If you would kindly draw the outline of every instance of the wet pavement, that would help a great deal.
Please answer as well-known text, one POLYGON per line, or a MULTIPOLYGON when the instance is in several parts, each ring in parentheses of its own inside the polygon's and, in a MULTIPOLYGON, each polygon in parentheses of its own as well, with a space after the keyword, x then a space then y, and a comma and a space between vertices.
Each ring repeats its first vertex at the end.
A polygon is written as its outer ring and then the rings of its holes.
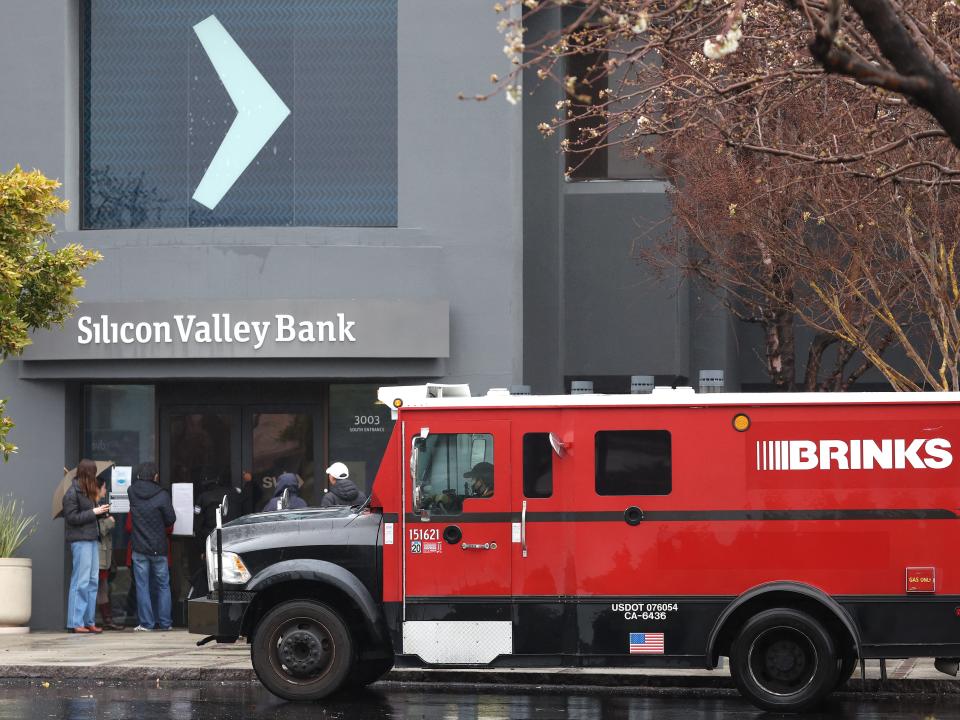
MULTIPOLYGON (((581 720, 610 717, 619 720, 688 720, 695 717, 716 720, 777 717, 760 712, 737 697, 691 699, 552 693, 446 692, 381 683, 364 692, 316 703, 289 703, 278 699, 259 687, 246 684, 177 684, 146 687, 120 687, 83 683, 51 683, 48 688, 37 682, 0 684, 0 720, 40 719, 87 720, 135 718, 139 720, 233 720, 237 719, 302 720, 495 720, 519 718, 581 720)), ((888 720, 960 718, 960 705, 955 696, 937 700, 899 699, 865 700, 849 694, 832 698, 821 711, 802 718, 847 718, 888 720)))

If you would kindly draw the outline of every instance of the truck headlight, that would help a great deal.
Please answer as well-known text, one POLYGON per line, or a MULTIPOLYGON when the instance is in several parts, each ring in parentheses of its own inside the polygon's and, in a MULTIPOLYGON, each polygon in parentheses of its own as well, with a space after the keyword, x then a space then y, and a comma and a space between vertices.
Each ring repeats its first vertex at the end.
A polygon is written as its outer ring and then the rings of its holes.
POLYGON ((212 532, 207 538, 205 544, 205 552, 207 575, 208 591, 213 591, 217 578, 216 563, 216 559, 213 551, 212 536, 212 532))
POLYGON ((223 572, 222 577, 224 584, 239 585, 245 584, 251 579, 251 575, 239 555, 235 553, 225 551, 222 553, 223 559, 223 572))
MULTIPOLYGON (((231 552, 226 551, 222 552, 223 561, 222 580, 225 585, 241 585, 247 583, 251 578, 251 574, 238 554, 231 552)), ((208 538, 207 547, 207 565, 208 587, 212 590, 216 587, 217 579, 217 554, 208 538)))

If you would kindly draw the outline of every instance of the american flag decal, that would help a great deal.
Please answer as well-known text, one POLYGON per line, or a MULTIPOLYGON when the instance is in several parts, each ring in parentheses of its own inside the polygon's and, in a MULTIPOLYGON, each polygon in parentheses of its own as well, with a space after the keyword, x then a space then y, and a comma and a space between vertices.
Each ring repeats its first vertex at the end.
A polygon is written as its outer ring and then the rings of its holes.
POLYGON ((664 633, 629 633, 629 654, 664 654, 664 633))

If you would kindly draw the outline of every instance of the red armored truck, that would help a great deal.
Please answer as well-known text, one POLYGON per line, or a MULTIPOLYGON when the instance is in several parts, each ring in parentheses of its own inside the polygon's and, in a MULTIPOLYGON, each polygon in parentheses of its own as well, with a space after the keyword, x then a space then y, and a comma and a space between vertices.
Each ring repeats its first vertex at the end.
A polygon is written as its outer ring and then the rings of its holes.
POLYGON ((257 673, 270 690, 289 698, 320 698, 347 683, 371 682, 396 663, 438 666, 714 667, 725 656, 740 692, 763 709, 808 710, 851 676, 859 658, 934 657, 942 670, 956 674, 960 640, 960 394, 695 394, 691 389, 659 389, 648 395, 513 396, 499 392, 472 398, 464 386, 428 385, 380 389, 380 400, 396 409, 397 422, 367 503, 355 508, 299 510, 245 517, 222 528, 222 569, 217 567, 215 538, 208 541, 212 595, 191 602, 190 628, 221 641, 249 640, 257 673))

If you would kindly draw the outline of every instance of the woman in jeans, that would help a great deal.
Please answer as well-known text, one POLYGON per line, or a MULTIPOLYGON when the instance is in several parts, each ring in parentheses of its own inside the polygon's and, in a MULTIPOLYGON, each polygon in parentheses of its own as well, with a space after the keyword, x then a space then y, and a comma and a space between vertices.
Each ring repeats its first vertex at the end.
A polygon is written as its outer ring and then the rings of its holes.
POLYGON ((109 511, 109 505, 97 505, 99 490, 96 477, 96 465, 92 460, 84 459, 78 464, 77 477, 64 495, 63 504, 63 513, 65 520, 65 539, 70 545, 72 557, 72 570, 69 590, 67 628, 70 633, 99 633, 103 630, 94 624, 99 570, 99 537, 98 518, 109 511))

